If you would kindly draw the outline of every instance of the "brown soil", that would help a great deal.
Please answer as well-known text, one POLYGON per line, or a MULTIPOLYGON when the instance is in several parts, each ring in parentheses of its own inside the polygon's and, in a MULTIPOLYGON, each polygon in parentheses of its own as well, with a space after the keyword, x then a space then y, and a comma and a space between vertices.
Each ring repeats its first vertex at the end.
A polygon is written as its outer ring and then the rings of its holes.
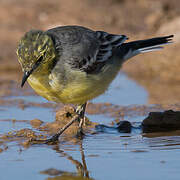
MULTIPOLYGON (((13 123, 19 123, 21 122, 30 124, 32 127, 32 129, 21 129, 17 131, 11 131, 0 136, 0 152, 8 149, 7 143, 13 141, 17 142, 25 148, 30 146, 35 143, 36 144, 43 143, 36 140, 44 140, 50 137, 56 133, 67 123, 71 120, 75 114, 74 108, 71 106, 65 106, 63 109, 62 107, 56 111, 56 117, 54 122, 45 123, 41 120, 37 119, 30 120, 2 119, 0 121, 9 121, 13 123)), ((162 111, 167 109, 180 110, 180 104, 170 105, 164 105, 144 106, 146 105, 140 106, 119 106, 105 103, 97 104, 89 103, 87 107, 87 114, 103 114, 111 117, 115 120, 110 123, 112 127, 120 122, 126 122, 126 118, 131 117, 147 116, 149 112, 153 112, 162 111)), ((65 131, 61 137, 61 141, 69 141, 73 143, 78 143, 78 138, 77 140, 76 135, 78 128, 78 122, 76 122, 65 131)), ((94 127, 99 123, 94 123, 90 121, 87 117, 85 123, 83 127, 85 134, 94 134, 94 127)), ((122 124, 119 130, 123 131, 122 130, 122 124)), ((11 102, 9 105, 14 106, 11 102)), ((43 107, 43 103, 42 105, 43 109, 48 107, 43 107)), ((18 106, 18 102, 16 105, 18 106)), ((28 108, 28 102, 27 105, 28 108)))
MULTIPOLYGON (((37 119, 29 120, 31 121, 25 120, 20 120, 12 119, 14 120, 8 119, 1 119, 0 121, 11 121, 14 123, 21 122, 30 123, 32 127, 32 129, 24 128, 26 129, 21 129, 17 131, 11 131, 0 136, 0 146, 7 142, 16 141, 18 142, 26 148, 35 143, 36 144, 43 143, 36 140, 44 140, 51 136, 55 134, 65 125, 75 116, 75 111, 73 107, 69 106, 64 106, 66 107, 62 108, 56 112, 56 118, 54 122, 46 123, 45 123, 41 120, 37 119)), ((78 129, 79 123, 75 122, 65 131, 61 137, 61 141, 66 140, 74 142, 78 141, 77 140, 76 136, 78 129)), ((90 133, 97 123, 93 123, 88 120, 88 118, 86 118, 85 123, 83 126, 84 133, 90 133)), ((1 149, 3 150, 1 147, 0 151, 1 153, 1 149)))

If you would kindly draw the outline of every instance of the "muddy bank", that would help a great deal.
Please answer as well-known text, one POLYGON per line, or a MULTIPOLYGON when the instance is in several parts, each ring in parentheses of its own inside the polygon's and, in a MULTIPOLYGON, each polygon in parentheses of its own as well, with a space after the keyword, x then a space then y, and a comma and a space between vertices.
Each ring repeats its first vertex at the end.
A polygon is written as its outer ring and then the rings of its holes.
MULTIPOLYGON (((126 106, 116 105, 109 103, 95 103, 89 102, 87 106, 86 112, 90 115, 99 114, 105 114, 111 117, 123 120, 124 117, 145 116, 150 112, 155 111, 164 111, 168 109, 171 109, 176 111, 180 110, 180 103, 172 104, 164 104, 144 105, 128 105, 126 106)), ((37 96, 30 96, 28 99, 28 96, 21 96, 25 99, 12 97, 1 98, 0 101, 0 106, 9 107, 17 107, 23 110, 33 107, 50 108, 54 108, 54 109, 58 114, 58 109, 61 117, 65 111, 69 109, 70 112, 74 111, 71 109, 76 107, 72 105, 70 106, 64 106, 64 105, 60 103, 46 102, 35 102, 31 101, 31 97, 34 99, 37 96), (62 110, 62 115, 61 113, 62 110)))
MULTIPOLYGON (((114 105, 107 103, 101 103, 97 104, 89 103, 87 107, 87 114, 92 115, 103 114, 110 118, 114 119, 113 121, 109 121, 109 125, 105 125, 97 123, 91 122, 91 120, 87 118, 83 127, 85 135, 91 134, 91 135, 99 133, 111 133, 111 131, 118 133, 130 133, 133 131, 138 129, 139 133, 142 132, 149 133, 153 132, 170 131, 176 130, 180 129, 180 111, 167 111, 163 112, 163 109, 172 108, 175 110, 180 110, 180 105, 162 106, 163 105, 145 106, 120 106, 114 105), (131 122, 125 119, 134 117, 139 117, 141 123, 136 124, 135 122, 131 122), (141 117, 146 116, 144 120, 141 117), (149 115, 148 117, 149 112, 151 112, 149 115)), ((50 137, 56 133, 75 116, 75 111, 74 107, 70 106, 66 106, 64 107, 59 107, 56 113, 55 120, 52 122, 45 122, 37 118, 30 120, 6 119, 1 119, 0 121, 16 123, 24 123, 29 124, 32 128, 24 128, 15 131, 11 131, 0 136, 0 151, 2 152, 8 149, 8 144, 11 142, 16 142, 22 146, 22 147, 27 148, 34 144, 42 144, 42 141, 50 137)), ((76 122, 64 132, 60 139, 60 142, 67 141, 74 143, 78 142, 77 136, 78 128, 78 122, 76 122)), ((19 101, 19 106, 17 100, 15 105, 8 101, 6 105, 17 106, 24 109, 31 107, 39 107, 40 105, 35 103, 34 104, 26 102, 26 106, 22 106, 23 101, 19 101)), ((42 108, 54 108, 54 104, 48 103, 49 104, 41 104, 42 108)))
MULTIPOLYGON (((32 127, 32 129, 28 128, 24 128, 16 131, 11 131, 0 136, 1 141, 0 145, 3 145, 9 142, 13 142, 13 141, 17 142, 21 145, 26 148, 34 144, 42 144, 44 139, 45 140, 55 134, 71 120, 75 114, 75 110, 73 107, 69 106, 64 106, 66 107, 62 108, 56 112, 56 117, 54 122, 50 122, 46 123, 39 119, 35 119, 28 121, 29 120, 4 119, 0 119, 0 121, 5 121, 5 122, 9 121, 15 124, 19 122, 29 123, 32 127)), ((71 141, 75 143, 78 139, 76 137, 78 130, 79 124, 78 122, 74 122, 63 134, 61 137, 62 142, 63 141, 71 141)), ((84 133, 91 133, 97 123, 90 122, 88 118, 85 119, 85 123, 83 126, 84 133)), ((0 150, 3 151, 3 149, 0 150)))

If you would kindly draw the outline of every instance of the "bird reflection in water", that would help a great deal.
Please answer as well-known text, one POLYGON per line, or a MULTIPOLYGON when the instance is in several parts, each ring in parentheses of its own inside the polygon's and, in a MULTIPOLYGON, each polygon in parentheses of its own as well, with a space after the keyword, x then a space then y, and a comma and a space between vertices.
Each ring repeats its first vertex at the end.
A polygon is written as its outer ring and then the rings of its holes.
POLYGON ((69 155, 69 154, 60 149, 58 145, 56 145, 53 147, 53 151, 54 150, 62 156, 67 158, 67 159, 71 161, 72 164, 76 166, 76 168, 77 172, 71 172, 63 171, 55 169, 48 169, 39 173, 44 174, 46 174, 54 177, 49 177, 45 180, 95 180, 89 177, 89 172, 87 168, 85 157, 83 149, 82 142, 80 142, 79 147, 80 147, 81 159, 82 162, 81 162, 77 160, 73 159, 73 157, 69 155))

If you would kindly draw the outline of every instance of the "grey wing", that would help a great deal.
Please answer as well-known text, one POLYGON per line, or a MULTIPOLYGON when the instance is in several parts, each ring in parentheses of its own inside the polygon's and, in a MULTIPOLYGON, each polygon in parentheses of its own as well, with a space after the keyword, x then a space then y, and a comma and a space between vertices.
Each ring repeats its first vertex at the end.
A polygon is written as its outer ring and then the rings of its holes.
POLYGON ((63 61, 66 63, 70 64, 71 67, 89 73, 93 73, 98 72, 111 57, 114 49, 119 47, 127 38, 125 35, 116 35, 101 31, 95 31, 97 32, 90 30, 90 29, 79 26, 61 26, 63 27, 58 27, 47 31, 53 36, 56 37, 55 40, 56 48, 61 56, 61 61, 63 61))
POLYGON ((100 31, 96 31, 95 34, 96 34, 96 38, 98 42, 98 46, 94 52, 94 54, 89 55, 83 58, 80 63, 81 65, 82 66, 78 68, 88 73, 94 73, 98 72, 111 57, 112 57, 114 49, 119 47, 124 41, 128 39, 125 35, 118 35, 110 34, 106 32, 100 31))

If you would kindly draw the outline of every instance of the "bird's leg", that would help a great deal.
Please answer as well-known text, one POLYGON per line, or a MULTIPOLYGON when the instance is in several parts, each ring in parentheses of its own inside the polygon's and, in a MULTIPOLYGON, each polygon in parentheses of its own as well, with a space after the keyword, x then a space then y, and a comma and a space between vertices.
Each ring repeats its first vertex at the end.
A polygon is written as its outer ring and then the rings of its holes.
POLYGON ((79 120, 79 115, 78 114, 76 115, 72 118, 70 122, 67 123, 64 127, 60 129, 58 133, 57 133, 49 139, 48 138, 45 142, 45 144, 54 143, 57 141, 58 141, 59 137, 67 128, 71 126, 74 122, 79 120))
POLYGON ((84 123, 85 119, 84 114, 85 114, 86 104, 87 103, 80 105, 76 108, 76 112, 77 114, 72 118, 70 122, 69 122, 63 127, 53 136, 49 139, 45 140, 32 140, 32 143, 36 144, 37 143, 53 144, 57 142, 59 138, 60 135, 69 127, 76 121, 79 121, 78 135, 76 136, 81 137, 84 135, 83 132, 82 127, 84 123))
POLYGON ((79 126, 77 134, 78 137, 82 137, 84 135, 83 130, 83 126, 85 122, 85 118, 84 114, 85 116, 85 111, 87 103, 83 103, 85 104, 80 105, 76 108, 76 112, 79 116, 79 126))

